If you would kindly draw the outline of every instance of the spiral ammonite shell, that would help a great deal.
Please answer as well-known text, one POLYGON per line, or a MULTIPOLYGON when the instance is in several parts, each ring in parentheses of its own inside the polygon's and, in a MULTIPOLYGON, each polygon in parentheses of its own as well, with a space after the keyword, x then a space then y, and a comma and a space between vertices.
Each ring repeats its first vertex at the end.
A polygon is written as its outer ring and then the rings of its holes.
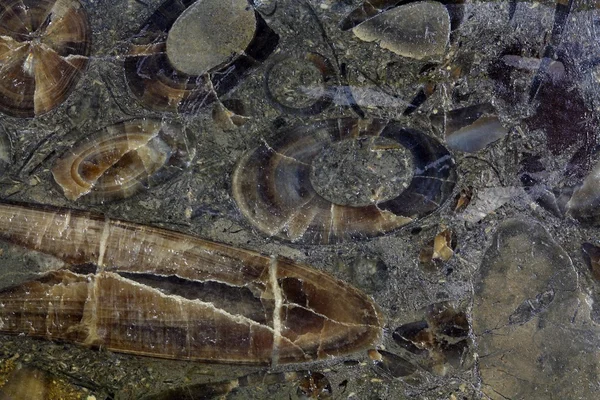
POLYGON ((309 125, 301 125, 282 133, 281 139, 274 143, 264 144, 246 154, 242 159, 234 172, 232 188, 234 197, 243 215, 263 233, 286 240, 309 244, 328 244, 382 235, 433 213, 450 198, 457 179, 457 174, 453 158, 446 148, 434 138, 416 130, 402 127, 399 122, 376 119, 369 122, 350 118, 325 120, 309 125), (393 199, 361 206, 337 204, 327 199, 316 191, 311 180, 312 161, 331 143, 364 136, 373 136, 392 140, 407 150, 412 159, 412 172, 406 188, 393 199))
POLYGON ((0 0, 0 111, 15 117, 33 117, 46 113, 64 102, 79 80, 88 63, 91 44, 91 33, 86 14, 81 4, 76 0, 0 0))

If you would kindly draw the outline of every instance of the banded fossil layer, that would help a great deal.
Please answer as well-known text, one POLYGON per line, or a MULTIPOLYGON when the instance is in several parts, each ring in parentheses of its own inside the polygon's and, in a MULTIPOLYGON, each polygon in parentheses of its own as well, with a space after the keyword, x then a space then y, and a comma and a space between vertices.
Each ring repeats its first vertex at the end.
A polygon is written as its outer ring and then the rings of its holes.
POLYGON ((377 236, 384 234, 433 213, 450 197, 457 179, 454 161, 446 148, 435 139, 416 130, 403 128, 398 122, 376 119, 369 121, 347 118, 326 120, 309 125, 301 125, 282 133, 281 139, 272 144, 264 144, 246 154, 238 164, 233 177, 233 195, 243 215, 257 228, 265 234, 296 242, 311 244, 327 244, 377 236), (365 136, 383 137, 392 140, 408 150, 412 157, 413 172, 408 187, 397 196, 388 200, 359 207, 336 204, 326 199, 315 190, 310 179, 313 160, 331 143, 365 136))
POLYGON ((371 346, 381 335, 383 321, 376 305, 361 291, 322 272, 286 259, 266 256, 250 251, 207 241, 177 232, 110 219, 77 211, 36 208, 15 204, 0 204, 0 238, 59 258, 75 266, 69 270, 54 271, 33 281, 0 291, 0 331, 105 347, 113 351, 159 357, 220 362, 269 364, 302 362, 351 353, 371 346))
POLYGON ((0 0, 0 82, 0 111, 15 117, 32 117, 43 114, 57 107, 66 99, 79 80, 88 63, 91 46, 91 33, 86 14, 81 4, 76 0, 40 0, 35 2, 23 0, 0 0))
MULTIPOLYGON (((230 5, 216 0, 166 0, 141 27, 138 35, 134 38, 125 62, 125 74, 130 90, 146 108, 161 111, 191 112, 209 104, 232 89, 253 69, 265 61, 277 46, 279 38, 256 11, 252 11, 256 24, 244 26, 230 24, 228 32, 219 21, 237 18, 235 13, 247 14, 246 8, 253 7, 244 0, 233 0, 230 5), (197 53, 192 56, 174 55, 174 51, 167 48, 170 42, 171 46, 182 41, 169 38, 172 27, 178 32, 185 30, 174 25, 180 16, 185 17, 185 13, 198 16, 207 16, 202 27, 192 26, 194 34, 204 33, 192 46, 215 50, 201 61, 197 60, 204 52, 197 53), (237 36, 246 37, 246 33, 240 35, 231 33, 231 29, 240 30, 249 29, 251 39, 247 46, 233 51, 229 48, 223 49, 219 41, 222 36, 231 37, 234 42, 237 36), (218 63, 202 73, 192 74, 193 68, 212 62, 218 63), (185 65, 186 72, 177 69, 174 65, 185 65), (244 3, 246 7, 239 7, 239 3, 244 3), (228 50, 231 54, 226 57, 228 50)), ((193 22, 198 18, 187 18, 193 22)), ((241 20, 246 21, 245 15, 241 20)), ((186 47, 178 44, 182 48, 186 47)))
POLYGON ((66 198, 73 201, 83 198, 92 202, 102 202, 129 197, 145 188, 159 184, 173 177, 189 166, 195 155, 195 149, 191 138, 181 125, 153 119, 134 119, 106 127, 81 141, 63 155, 56 163, 52 170, 55 180, 61 187, 66 198))

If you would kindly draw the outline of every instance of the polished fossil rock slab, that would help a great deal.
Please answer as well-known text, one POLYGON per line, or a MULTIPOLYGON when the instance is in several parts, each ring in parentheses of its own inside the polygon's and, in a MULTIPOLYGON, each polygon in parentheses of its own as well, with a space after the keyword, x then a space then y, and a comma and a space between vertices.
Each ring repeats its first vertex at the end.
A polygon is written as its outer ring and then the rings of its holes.
POLYGON ((178 124, 152 119, 134 119, 109 126, 82 140, 64 154, 55 164, 52 171, 55 180, 60 186, 68 199, 74 201, 82 198, 90 202, 100 203, 129 197, 148 187, 157 185, 173 177, 189 166, 195 155, 194 144, 189 134, 178 124))
POLYGON ((212 0, 184 1, 166 0, 141 27, 138 35, 133 39, 125 63, 125 76, 131 92, 147 108, 159 111, 167 111, 192 112, 212 103, 220 96, 230 91, 253 69, 265 61, 275 49, 279 41, 278 36, 257 12, 251 10, 252 18, 248 17, 249 2, 245 7, 239 7, 243 0, 221 3, 212 0), (191 56, 180 55, 179 51, 186 51, 189 46, 200 47, 213 52, 209 55, 198 54, 191 56), (186 18, 186 14, 201 15, 205 13, 210 15, 203 27, 197 27, 192 23, 198 18, 186 18), (201 34, 202 38, 199 42, 195 36, 193 41, 183 32, 188 29, 201 34), (226 27, 220 21, 232 18, 239 20, 242 24, 231 24, 226 27), (170 34, 171 29, 175 29, 174 36, 170 34), (248 23, 249 18, 255 23, 248 23), (182 44, 185 39, 188 43, 182 44), (250 41, 246 44, 248 36, 250 41))
POLYGON ((241 159, 233 175, 233 195, 242 213, 253 225, 265 234, 296 242, 311 244, 328 244, 382 235, 429 215, 434 212, 450 198, 457 179, 457 174, 453 158, 446 148, 434 138, 416 130, 403 128, 398 122, 377 119, 369 121, 346 118, 326 120, 309 125, 300 125, 282 133, 281 139, 274 143, 266 143, 249 152, 241 159), (336 204, 328 200, 314 189, 311 177, 312 163, 326 147, 333 143, 360 137, 377 137, 389 139, 396 145, 407 150, 413 167, 406 188, 397 196, 391 199, 362 206, 336 204))
POLYGON ((91 47, 91 32, 85 10, 77 0, 43 0, 32 2, 21 0, 1 0, 0 5, 0 89, 0 111, 15 117, 32 117, 46 113, 63 103, 74 88, 88 64, 91 47))
POLYGON ((113 351, 167 358, 239 363, 270 364, 303 362, 351 353, 372 346, 381 337, 383 321, 377 306, 361 291, 322 272, 286 259, 266 256, 250 251, 203 240, 177 232, 110 219, 77 211, 36 208, 15 204, 1 204, 0 209, 0 238, 31 249, 52 255, 74 265, 72 269, 54 271, 37 279, 0 292, 0 331, 104 347, 113 351))

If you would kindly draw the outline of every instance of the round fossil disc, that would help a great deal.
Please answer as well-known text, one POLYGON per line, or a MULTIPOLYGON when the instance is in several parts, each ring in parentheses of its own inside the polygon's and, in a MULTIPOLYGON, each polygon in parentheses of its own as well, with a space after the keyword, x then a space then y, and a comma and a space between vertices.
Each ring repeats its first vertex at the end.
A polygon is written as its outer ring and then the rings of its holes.
POLYGON ((246 0, 228 0, 224 2, 220 0, 199 0, 184 12, 177 19, 169 32, 167 40, 167 56, 174 68, 189 75, 200 75, 221 64, 228 61, 231 57, 247 48, 254 36, 256 25, 256 19, 254 11, 246 0))
POLYGON ((0 86, 0 111, 16 117, 31 117, 45 113, 55 108, 68 97, 87 65, 90 52, 91 34, 86 14, 78 0, 42 0, 25 3, 19 0, 0 0, 0 86))
POLYGON ((359 39, 369 42, 377 41, 381 47, 403 56, 418 59, 443 54, 448 43, 451 26, 449 12, 443 4, 436 2, 423 1, 399 6, 378 15, 362 23, 354 28, 353 32, 359 39))

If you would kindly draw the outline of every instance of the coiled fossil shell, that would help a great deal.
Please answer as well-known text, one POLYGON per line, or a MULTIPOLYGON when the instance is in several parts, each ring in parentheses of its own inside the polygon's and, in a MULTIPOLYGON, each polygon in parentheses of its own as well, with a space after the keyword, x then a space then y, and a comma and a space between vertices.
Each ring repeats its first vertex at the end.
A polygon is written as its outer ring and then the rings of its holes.
POLYGON ((355 352, 371 345, 380 338, 383 323, 377 307, 364 293, 322 272, 286 259, 266 256, 250 251, 207 241, 173 231, 114 220, 77 211, 38 209, 15 204, 0 204, 0 238, 54 256, 79 267, 52 272, 36 280, 0 291, 0 331, 99 346, 119 352, 169 358, 223 362, 269 364, 302 362, 355 352))
POLYGON ((283 133, 281 139, 275 143, 262 145, 246 154, 236 168, 233 178, 233 195, 242 213, 253 225, 265 234, 287 240, 311 244, 327 244, 381 235, 433 213, 450 197, 457 178, 454 162, 449 152, 435 139, 415 130, 403 128, 398 122, 381 120, 363 121, 349 118, 325 120, 311 125, 302 125, 283 133), (328 144, 362 136, 377 136, 394 140, 412 154, 414 168, 411 181, 407 188, 396 197, 389 200, 360 207, 334 204, 315 191, 310 178, 313 161, 328 144))
POLYGON ((211 103, 218 97, 228 92, 240 82, 242 78, 269 56, 278 44, 279 37, 268 26, 261 16, 255 11, 250 11, 254 16, 254 24, 240 27, 234 24, 228 25, 228 30, 217 22, 231 18, 247 22, 247 8, 252 6, 244 0, 234 0, 231 5, 215 0, 166 0, 140 29, 140 34, 134 40, 125 63, 125 75, 131 92, 148 108, 161 111, 191 112, 211 103), (205 33, 195 46, 199 46, 206 51, 197 51, 189 57, 180 54, 169 48, 175 47, 179 40, 171 38, 170 29, 175 29, 177 36, 183 35, 184 29, 174 25, 180 16, 185 17, 185 13, 198 17, 205 16, 207 20, 199 27, 194 29, 195 34, 205 33), (233 50, 220 41, 223 36, 235 39, 238 35, 230 30, 249 29, 251 35, 241 34, 242 37, 251 37, 250 43, 244 48, 233 50), (212 54, 203 57, 207 50, 212 54))
MULTIPOLYGON (((265 73, 264 86, 266 97, 273 106, 280 111, 294 115, 307 116, 319 114, 332 104, 336 89, 332 87, 335 83, 336 72, 331 62, 326 58, 320 54, 313 52, 308 52, 301 58, 294 58, 290 56, 276 56, 271 63, 266 69, 265 73), (283 86, 283 92, 296 90, 313 91, 314 100, 309 103, 311 104, 291 105, 280 92, 279 97, 273 87, 283 86), (289 80, 291 76, 297 75, 299 83, 305 85, 310 84, 306 80, 312 78, 316 72, 320 75, 319 84, 315 87, 309 87, 305 86, 299 88, 287 87, 276 80, 273 83, 273 71, 280 68, 280 77, 289 80), (310 73, 307 69, 313 70, 310 73)), ((294 97, 291 102, 298 103, 298 99, 294 97)))
POLYGON ((66 152, 56 163, 52 171, 54 177, 68 199, 73 201, 83 197, 93 202, 101 202, 128 197, 149 186, 154 186, 174 176, 189 165, 195 154, 195 149, 181 126, 151 119, 139 119, 122 122, 105 128, 94 135, 85 139, 66 152))
POLYGON ((22 0, 0 0, 0 87, 0 111, 15 117, 32 117, 46 113, 61 104, 71 92, 87 66, 91 43, 91 32, 84 9, 77 0, 41 0, 33 2, 22 0))

